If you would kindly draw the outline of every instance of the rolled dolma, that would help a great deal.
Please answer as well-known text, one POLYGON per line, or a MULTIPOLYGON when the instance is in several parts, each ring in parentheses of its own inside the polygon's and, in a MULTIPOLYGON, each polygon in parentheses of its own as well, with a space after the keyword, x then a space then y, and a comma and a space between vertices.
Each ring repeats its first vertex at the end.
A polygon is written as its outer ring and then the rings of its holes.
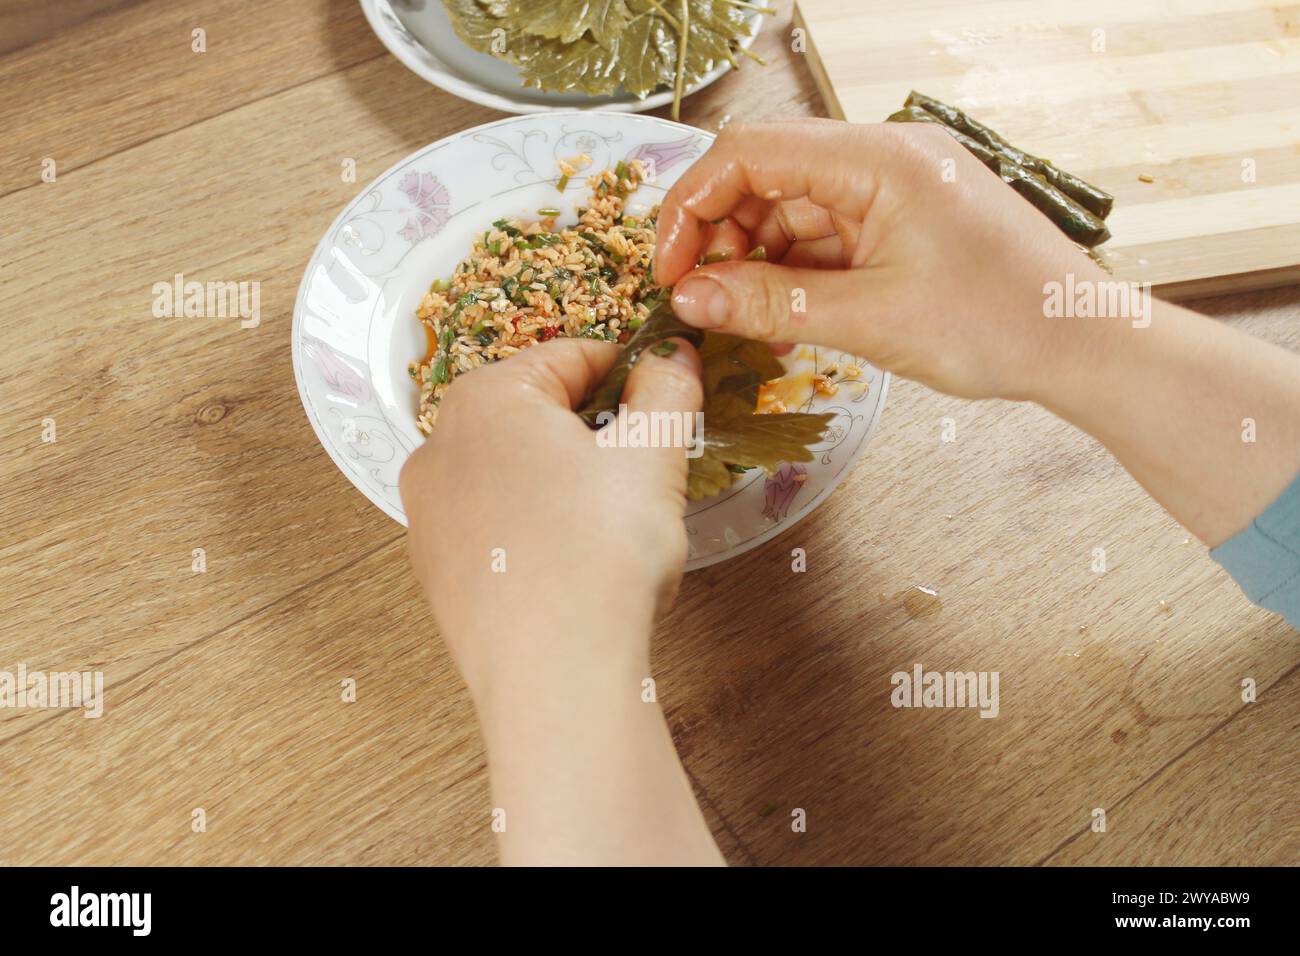
POLYGON ((998 172, 1002 159, 988 147, 953 128, 935 115, 917 106, 907 106, 886 118, 886 122, 917 122, 935 124, 942 127, 963 146, 994 172, 998 172))
POLYGON ((1113 197, 1092 184, 1058 168, 1049 161, 1020 150, 1001 137, 997 132, 973 119, 960 110, 912 90, 904 106, 919 108, 937 117, 950 127, 976 140, 1008 160, 1039 176, 1097 216, 1104 219, 1113 207, 1113 197))
POLYGON ((1088 209, 1057 188, 1043 177, 1007 159, 1005 155, 951 126, 941 117, 916 105, 910 105, 888 117, 887 122, 917 122, 937 124, 1054 222, 1069 237, 1085 247, 1091 247, 1105 241, 1110 235, 1104 223, 1088 209))
POLYGON ((998 171, 1003 180, 1052 220, 1065 234, 1078 243, 1090 248, 1110 239, 1109 230, 1101 219, 1049 183, 1020 166, 1003 160, 998 171))

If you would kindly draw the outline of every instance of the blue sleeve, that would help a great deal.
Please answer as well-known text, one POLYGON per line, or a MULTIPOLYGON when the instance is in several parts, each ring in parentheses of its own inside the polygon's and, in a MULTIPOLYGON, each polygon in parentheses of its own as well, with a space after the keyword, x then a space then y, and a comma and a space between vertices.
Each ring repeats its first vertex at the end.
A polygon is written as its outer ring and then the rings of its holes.
POLYGON ((1211 552, 1210 556, 1230 574, 1253 603, 1282 615, 1294 627, 1300 630, 1300 476, 1297 477, 1280 497, 1246 528, 1211 552))

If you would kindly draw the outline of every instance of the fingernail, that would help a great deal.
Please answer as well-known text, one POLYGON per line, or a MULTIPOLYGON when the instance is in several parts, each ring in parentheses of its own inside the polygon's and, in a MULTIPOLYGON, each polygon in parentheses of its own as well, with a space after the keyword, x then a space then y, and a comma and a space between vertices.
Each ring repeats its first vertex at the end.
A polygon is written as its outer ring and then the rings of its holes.
POLYGON ((701 328, 714 328, 723 324, 729 313, 730 305, 725 291, 717 281, 704 276, 696 276, 682 280, 672 298, 673 309, 677 316, 689 324, 701 328))
POLYGON ((675 338, 660 343, 651 349, 652 353, 676 362, 698 372, 700 363, 698 355, 693 348, 683 348, 690 344, 683 339, 675 338))

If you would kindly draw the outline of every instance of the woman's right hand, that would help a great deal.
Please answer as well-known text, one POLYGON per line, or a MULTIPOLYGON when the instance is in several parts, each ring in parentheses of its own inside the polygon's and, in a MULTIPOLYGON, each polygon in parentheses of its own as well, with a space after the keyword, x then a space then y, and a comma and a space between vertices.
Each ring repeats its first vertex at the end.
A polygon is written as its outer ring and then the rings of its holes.
POLYGON ((1088 349, 1101 346, 1084 323, 1044 319, 1044 284, 1074 272, 1076 279, 1105 279, 1106 275, 1050 222, 943 130, 926 124, 854 125, 825 119, 726 127, 710 150, 669 190, 660 210, 656 276, 665 286, 675 283, 673 308, 685 322, 775 343, 802 342, 840 348, 943 392, 969 398, 1045 399, 1088 349), (702 253, 721 248, 740 253, 764 245, 768 261, 727 261, 692 270, 702 253))
POLYGON ((1300 356, 1163 301, 1143 317, 1045 318, 1046 282, 1109 282, 1109 277, 1051 223, 941 129, 925 124, 852 125, 828 120, 729 127, 667 194, 660 213, 656 274, 662 284, 676 283, 673 308, 684 321, 771 342, 801 342, 837 347, 938 390, 961 397, 1031 399, 1099 439, 1170 513, 1212 547, 1241 530, 1289 485, 1300 468, 1300 356), (773 262, 729 261, 691 270, 702 251, 741 253, 761 243, 773 262))

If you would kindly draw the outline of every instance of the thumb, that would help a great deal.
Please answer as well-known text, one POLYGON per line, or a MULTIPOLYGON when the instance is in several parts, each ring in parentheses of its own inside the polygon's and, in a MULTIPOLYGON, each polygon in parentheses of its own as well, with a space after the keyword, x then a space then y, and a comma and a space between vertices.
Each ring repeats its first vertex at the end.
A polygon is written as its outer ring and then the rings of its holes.
POLYGON ((623 400, 629 411, 644 412, 697 412, 703 407, 703 389, 701 379, 701 361, 695 349, 683 339, 672 338, 642 353, 632 370, 624 387, 623 400))
POLYGON ((667 340, 641 354, 628 377, 622 399, 625 406, 626 427, 640 429, 647 441, 639 447, 637 455, 650 455, 673 475, 671 484, 675 487, 683 484, 688 468, 687 449, 698 432, 696 414, 703 408, 703 388, 701 378, 701 361, 695 349, 685 340, 676 338, 667 340))
POLYGON ((862 316, 870 299, 861 270, 797 268, 757 261, 740 261, 708 265, 687 274, 675 287, 671 305, 677 316, 690 325, 773 343, 808 343, 848 349, 860 346, 862 316))

